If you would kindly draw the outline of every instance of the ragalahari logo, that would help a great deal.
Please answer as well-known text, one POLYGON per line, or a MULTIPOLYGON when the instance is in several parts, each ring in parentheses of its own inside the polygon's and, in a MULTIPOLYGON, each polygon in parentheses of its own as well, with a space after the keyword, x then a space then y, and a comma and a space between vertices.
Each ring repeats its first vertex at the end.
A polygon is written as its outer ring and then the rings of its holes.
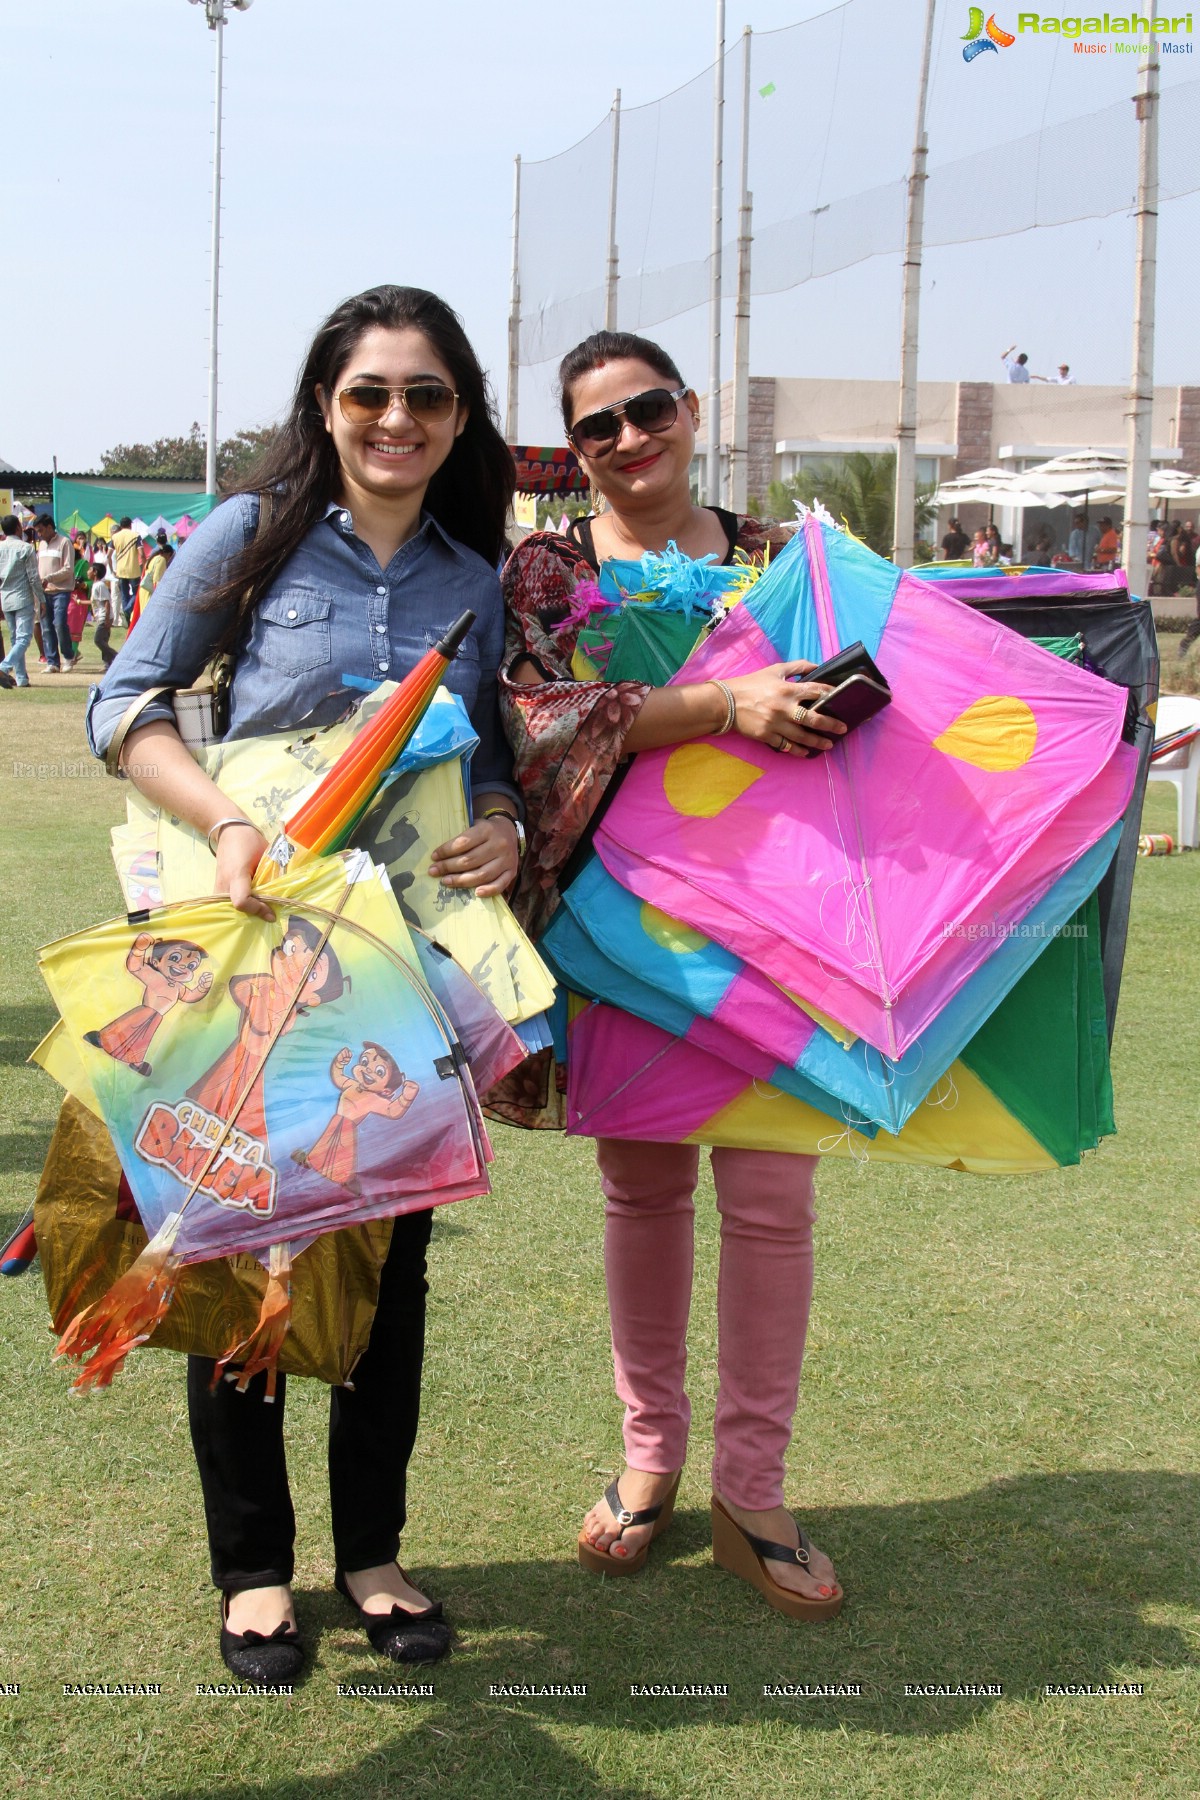
POLYGON ((986 24, 983 9, 979 6, 971 6, 969 13, 969 30, 964 36, 963 58, 968 64, 984 52, 1011 47, 1016 38, 997 24, 994 14, 987 17, 986 24))

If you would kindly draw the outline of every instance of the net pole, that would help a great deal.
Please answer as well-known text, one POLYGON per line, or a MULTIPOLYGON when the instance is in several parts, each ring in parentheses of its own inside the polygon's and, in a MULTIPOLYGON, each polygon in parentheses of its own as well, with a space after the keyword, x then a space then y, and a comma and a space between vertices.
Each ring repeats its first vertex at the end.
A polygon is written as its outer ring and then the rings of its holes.
POLYGON ((751 27, 745 26, 743 33, 742 106, 740 158, 740 196, 737 277, 734 328, 733 416, 729 461, 729 507, 736 513, 746 513, 748 498, 750 352, 750 295, 752 227, 752 197, 749 190, 749 123, 751 80, 751 27))
POLYGON ((616 236, 617 222, 621 99, 621 91, 619 87, 615 92, 611 113, 611 160, 610 175, 607 276, 604 325, 606 330, 613 331, 617 330, 619 263, 616 236))
POLYGON ((519 265, 520 233, 521 157, 518 153, 514 159, 514 191, 512 225, 512 255, 510 305, 508 328, 508 361, 505 424, 507 442, 511 445, 518 441, 520 318, 521 299, 519 265))
POLYGON ((724 100, 725 0, 716 0, 716 51, 714 72, 713 123, 713 174, 712 239, 710 265, 710 360, 707 428, 708 440, 704 499, 711 505, 718 503, 720 492, 721 336, 723 204, 723 124, 724 100))
POLYGON ((1144 579, 1148 542, 1149 482, 1151 467, 1158 190, 1159 55, 1157 39, 1152 33, 1148 38, 1146 60, 1140 69, 1140 89, 1134 100, 1139 127, 1139 156, 1132 368, 1126 422, 1127 469, 1122 554, 1124 567, 1133 586, 1140 588, 1144 579))
POLYGON ((903 276, 900 383, 896 442, 893 547, 892 560, 902 568, 910 568, 915 560, 914 521, 916 490, 917 383, 920 291, 923 245, 923 221, 928 149, 926 113, 936 0, 927 0, 913 150, 908 190, 903 276))

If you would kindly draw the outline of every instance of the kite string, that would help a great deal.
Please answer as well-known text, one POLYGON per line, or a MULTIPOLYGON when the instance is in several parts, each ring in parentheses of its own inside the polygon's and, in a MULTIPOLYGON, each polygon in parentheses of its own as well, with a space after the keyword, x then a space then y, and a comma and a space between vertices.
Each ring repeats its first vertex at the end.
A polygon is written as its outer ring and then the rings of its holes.
POLYGON ((956 1109, 960 1096, 952 1072, 948 1070, 935 1085, 926 1098, 924 1104, 930 1107, 939 1108, 948 1112, 956 1109), (940 1092, 944 1085, 946 1091, 940 1092))

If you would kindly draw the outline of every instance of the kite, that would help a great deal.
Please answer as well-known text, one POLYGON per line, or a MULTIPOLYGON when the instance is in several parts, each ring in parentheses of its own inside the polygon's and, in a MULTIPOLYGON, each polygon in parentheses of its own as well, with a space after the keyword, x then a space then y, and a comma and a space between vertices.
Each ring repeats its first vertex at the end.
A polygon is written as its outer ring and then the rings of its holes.
POLYGON ((237 912, 221 897, 173 904, 134 924, 123 918, 60 941, 41 952, 40 967, 58 1007, 69 1057, 111 1136, 150 1243, 107 1296, 76 1317, 63 1331, 59 1352, 87 1362, 76 1385, 105 1385, 166 1311, 179 1267, 247 1251, 268 1257, 271 1275, 257 1342, 234 1345, 228 1355, 273 1358, 286 1323, 289 1259, 316 1236, 344 1226, 487 1192, 490 1150, 470 1072, 468 1048, 421 972, 431 966, 449 1006, 465 999, 469 1036, 488 1078, 515 1065, 525 1048, 460 970, 451 975, 432 945, 419 953, 385 877, 362 851, 304 861, 255 889, 277 912, 272 923, 237 912), (176 945, 172 978, 180 991, 163 1011, 122 1005, 144 972, 176 945))

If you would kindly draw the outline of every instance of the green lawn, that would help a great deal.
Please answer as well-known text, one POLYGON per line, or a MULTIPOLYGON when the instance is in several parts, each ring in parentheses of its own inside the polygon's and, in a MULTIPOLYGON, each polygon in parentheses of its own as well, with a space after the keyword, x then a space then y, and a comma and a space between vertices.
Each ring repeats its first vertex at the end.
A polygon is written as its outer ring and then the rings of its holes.
MULTIPOLYGON (((0 1683, 21 1683, 0 1705, 0 1790, 16 1795, 232 1797, 501 1796, 974 1797, 1194 1796, 1200 1789, 1196 1194, 1200 1191, 1195 984, 1200 855, 1141 862, 1114 1063, 1120 1136, 1076 1171, 1005 1181, 830 1164, 822 1175, 816 1304, 790 1471, 791 1492, 814 1536, 834 1556, 849 1599, 838 1622, 791 1626, 709 1561, 707 1537, 716 1240, 710 1190, 702 1207, 692 1339, 695 1439, 675 1524, 639 1580, 598 1584, 574 1564, 578 1519, 620 1461, 619 1410, 611 1392, 600 1257, 600 1212, 587 1144, 497 1131, 496 1195, 443 1211, 435 1233, 428 1380, 404 1558, 453 1613, 462 1640, 426 1699, 338 1698, 336 1683, 389 1680, 332 1592, 323 1474, 323 1392, 294 1382, 288 1404, 299 1523, 298 1610, 316 1661, 292 1699, 197 1698, 194 1685, 223 1679, 179 1358, 141 1353, 106 1397, 69 1400, 36 1275, 0 1285, 7 1502, 0 1601, 0 1683), (632 1699, 634 1682, 728 1683, 727 1699, 632 1699), (588 1684, 587 1698, 508 1700, 488 1693, 502 1681, 588 1684), (63 1697, 64 1682, 162 1682, 161 1698, 63 1697), (860 1683, 857 1698, 763 1698, 764 1683, 860 1683), (1142 1697, 1045 1696, 1046 1683, 1144 1683, 1142 1697), (1000 1697, 906 1697, 904 1683, 1003 1684, 1000 1697)), ((33 963, 36 945, 118 909, 106 831, 122 812, 121 791, 86 768, 80 737, 81 682, 0 697, 5 1002, 0 1033, 0 1230, 15 1222, 32 1195, 57 1105, 53 1084, 23 1060, 53 1016, 33 963)), ((1174 830, 1174 794, 1155 786, 1146 811, 1149 828, 1174 830)))

